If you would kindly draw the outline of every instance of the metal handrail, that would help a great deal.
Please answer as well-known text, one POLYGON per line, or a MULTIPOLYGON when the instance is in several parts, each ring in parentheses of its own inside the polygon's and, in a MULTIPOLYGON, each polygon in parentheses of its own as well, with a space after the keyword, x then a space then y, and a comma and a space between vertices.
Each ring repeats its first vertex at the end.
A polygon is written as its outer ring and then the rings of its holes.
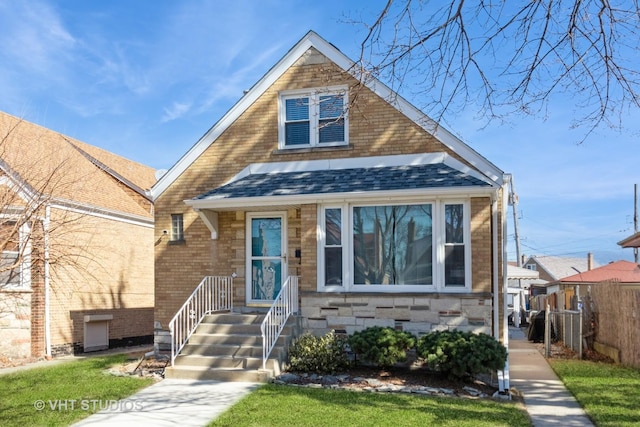
POLYGON ((207 276, 200 283, 169 323, 169 327, 171 335, 171 366, 173 366, 176 357, 185 345, 197 327, 201 322, 205 315, 218 311, 232 311, 233 307, 233 277, 223 276, 207 276))
POLYGON ((263 369, 266 369, 266 362, 291 314, 298 313, 298 276, 289 276, 283 285, 280 291, 266 315, 261 325, 261 329, 263 345, 263 369))

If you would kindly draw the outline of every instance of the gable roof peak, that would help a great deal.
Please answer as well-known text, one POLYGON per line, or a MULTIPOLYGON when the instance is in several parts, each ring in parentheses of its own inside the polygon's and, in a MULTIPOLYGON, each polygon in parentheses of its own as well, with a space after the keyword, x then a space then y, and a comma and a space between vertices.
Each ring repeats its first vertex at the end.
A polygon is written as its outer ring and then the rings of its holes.
POLYGON ((75 207, 133 216, 149 221, 151 213, 147 206, 149 202, 139 203, 142 199, 138 196, 132 197, 131 191, 143 194, 143 188, 149 188, 154 181, 154 169, 129 160, 123 157, 64 135, 55 131, 0 111, 0 137, 2 144, 0 166, 14 182, 18 182, 22 188, 31 193, 45 195, 56 203, 70 205, 75 207))
POLYGON ((148 193, 154 201, 250 106, 311 48, 315 49, 345 72, 350 74, 386 102, 466 160, 493 182, 502 185, 505 173, 469 146, 392 90, 386 85, 360 67, 343 53, 334 45, 323 38, 311 29, 259 80, 204 134, 155 184, 148 193))

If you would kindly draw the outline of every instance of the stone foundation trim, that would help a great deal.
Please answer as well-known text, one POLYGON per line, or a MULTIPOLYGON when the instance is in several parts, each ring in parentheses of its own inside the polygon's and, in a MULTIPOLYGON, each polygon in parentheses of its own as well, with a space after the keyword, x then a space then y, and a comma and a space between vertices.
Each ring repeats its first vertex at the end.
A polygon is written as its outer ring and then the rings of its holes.
POLYGON ((450 310, 448 311, 439 311, 438 314, 442 317, 458 317, 462 315, 462 311, 450 310))

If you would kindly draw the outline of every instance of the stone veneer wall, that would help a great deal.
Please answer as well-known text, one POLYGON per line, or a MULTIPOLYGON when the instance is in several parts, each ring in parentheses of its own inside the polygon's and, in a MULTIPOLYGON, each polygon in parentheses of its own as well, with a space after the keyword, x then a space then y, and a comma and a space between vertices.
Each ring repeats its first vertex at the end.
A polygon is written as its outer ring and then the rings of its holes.
POLYGON ((492 303, 490 294, 422 294, 418 295, 362 294, 350 294, 327 293, 323 294, 301 294, 301 312, 303 319, 303 328, 317 335, 322 335, 332 330, 343 331, 349 334, 373 326, 391 327, 404 330, 419 335, 435 330, 445 330, 454 329, 492 334, 492 303))

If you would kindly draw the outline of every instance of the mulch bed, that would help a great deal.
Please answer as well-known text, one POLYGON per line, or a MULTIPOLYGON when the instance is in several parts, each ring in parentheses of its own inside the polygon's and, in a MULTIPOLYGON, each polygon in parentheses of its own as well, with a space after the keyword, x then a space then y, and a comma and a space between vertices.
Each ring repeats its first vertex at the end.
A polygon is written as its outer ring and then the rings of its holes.
MULTIPOLYGON (((451 390, 456 395, 465 395, 469 393, 463 389, 471 387, 489 397, 493 396, 499 389, 490 384, 488 377, 486 382, 481 380, 465 381, 450 379, 446 376, 421 367, 394 367, 386 369, 364 366, 357 366, 345 371, 332 374, 331 377, 340 377, 340 388, 361 389, 370 388, 370 383, 362 380, 377 380, 383 385, 407 387, 417 386, 451 390)), ((324 376, 292 372, 300 377, 296 380, 287 382, 292 384, 305 385, 322 383, 324 376)))

